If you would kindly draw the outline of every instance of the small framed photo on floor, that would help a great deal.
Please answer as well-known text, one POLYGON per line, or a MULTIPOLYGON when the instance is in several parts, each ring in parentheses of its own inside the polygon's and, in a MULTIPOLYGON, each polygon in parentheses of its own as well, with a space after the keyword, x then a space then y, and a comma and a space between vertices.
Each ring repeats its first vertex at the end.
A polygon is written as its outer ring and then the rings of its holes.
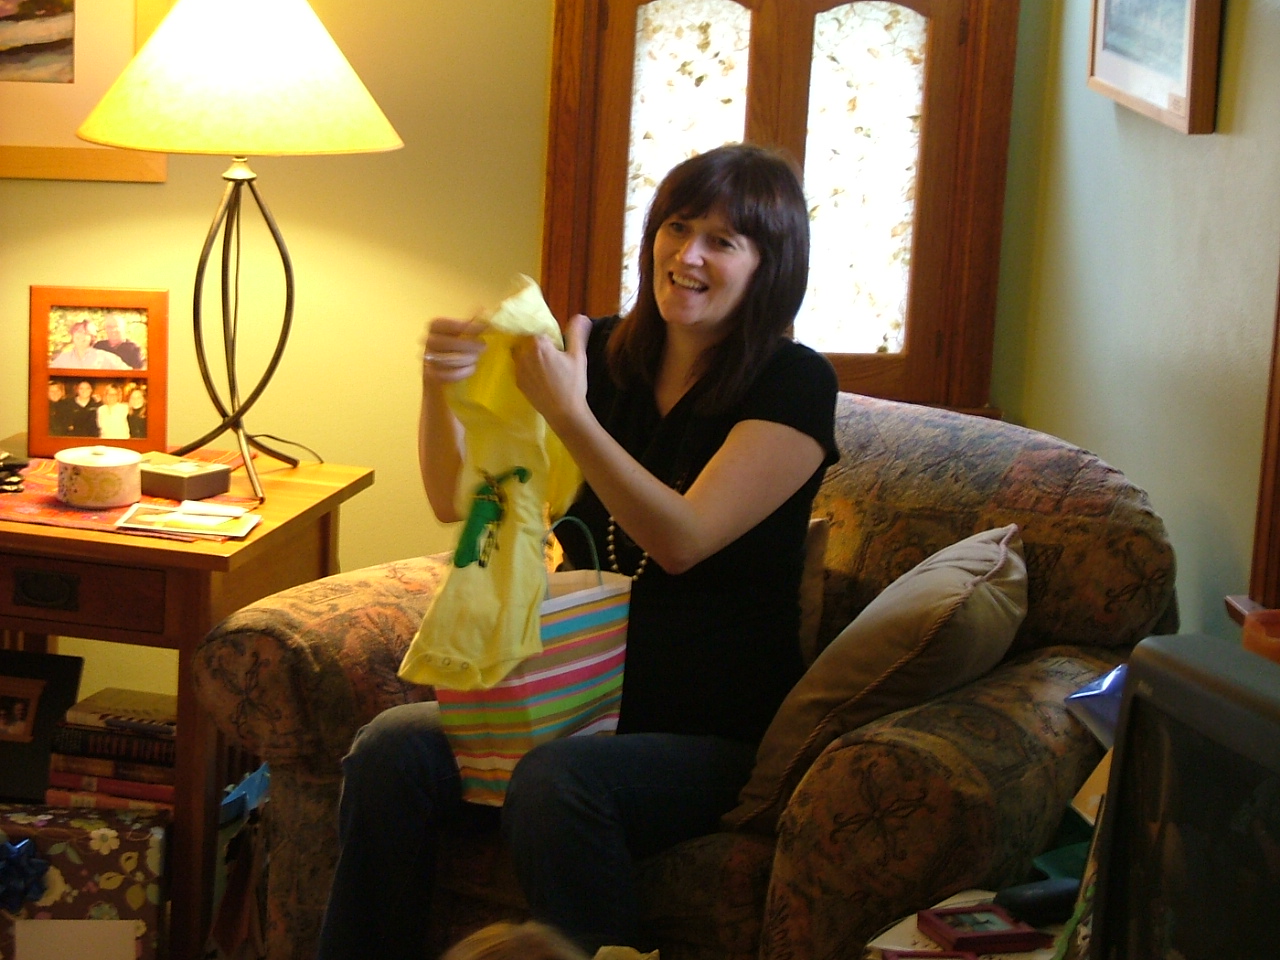
POLYGON ((28 452, 32 457, 49 457, 69 447, 103 444, 141 451, 162 451, 166 448, 168 291, 50 286, 30 287, 30 330, 28 452))
POLYGON ((77 700, 83 664, 83 658, 0 649, 0 798, 0 802, 43 802, 48 783, 50 757, 55 726, 77 700))

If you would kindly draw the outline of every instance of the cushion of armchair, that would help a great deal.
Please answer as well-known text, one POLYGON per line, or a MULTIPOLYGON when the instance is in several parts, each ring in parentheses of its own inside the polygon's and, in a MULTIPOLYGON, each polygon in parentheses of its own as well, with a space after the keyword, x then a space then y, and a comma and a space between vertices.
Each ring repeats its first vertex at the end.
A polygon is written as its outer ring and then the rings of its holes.
POLYGON ((266 942, 268 960, 313 960, 338 853, 337 810, 341 779, 338 775, 322 778, 297 774, 293 769, 272 769, 269 803, 264 806, 265 850, 270 869, 266 871, 266 942))
POLYGON ((803 778, 781 819, 762 932, 761 960, 860 956, 865 942, 887 924, 966 888, 996 889, 1027 878, 1033 858, 1047 847, 1072 796, 1102 757, 1101 746, 1064 707, 1064 696, 1115 666, 1123 653, 1076 647, 1055 647, 1019 655, 981 679, 921 706, 904 710, 847 733, 829 745, 803 778))
POLYGON ((386 563, 336 575, 285 590, 246 606, 220 623, 201 643, 193 660, 196 696, 232 742, 276 766, 293 766, 321 777, 340 775, 340 762, 359 727, 390 706, 430 698, 432 691, 400 680, 396 670, 448 568, 446 556, 431 556, 386 563))
POLYGON ((639 889, 644 923, 651 940, 659 946, 662 960, 754 960, 757 954, 763 909, 774 852, 773 837, 740 833, 719 832, 685 842, 637 864, 639 889))
POLYGON ((828 471, 813 510, 831 522, 819 644, 829 641, 895 579, 935 552, 976 532, 1016 522, 1021 530, 1028 580, 1028 612, 1011 646, 1014 652, 1060 644, 1128 648, 1149 634, 1177 632, 1173 547, 1145 492, 1097 456, 1064 440, 1014 424, 911 404, 840 393, 837 408, 837 438, 843 457, 828 471))

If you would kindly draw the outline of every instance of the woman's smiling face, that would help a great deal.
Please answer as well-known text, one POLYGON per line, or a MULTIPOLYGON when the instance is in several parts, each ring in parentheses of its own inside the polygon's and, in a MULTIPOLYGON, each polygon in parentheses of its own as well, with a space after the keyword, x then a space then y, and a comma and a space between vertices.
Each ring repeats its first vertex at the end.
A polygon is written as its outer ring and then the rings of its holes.
POLYGON ((654 294, 661 315, 668 324, 690 328, 718 340, 724 335, 723 322, 738 306, 746 292, 761 258, 755 242, 734 230, 721 210, 713 209, 700 216, 675 215, 666 219, 658 229, 653 246, 654 270, 654 294))

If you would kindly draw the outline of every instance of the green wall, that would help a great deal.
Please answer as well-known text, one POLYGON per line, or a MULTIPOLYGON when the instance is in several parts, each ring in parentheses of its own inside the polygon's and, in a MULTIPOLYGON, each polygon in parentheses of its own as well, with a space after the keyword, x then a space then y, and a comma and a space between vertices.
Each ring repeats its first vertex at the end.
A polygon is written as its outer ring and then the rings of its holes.
POLYGON ((1187 137, 1124 108, 1086 87, 1090 0, 1024 0, 997 335, 994 399, 1010 419, 1069 439, 1097 453, 1145 488, 1169 527, 1179 557, 1178 585, 1184 628, 1238 637, 1223 608, 1224 595, 1247 592, 1280 253, 1280 1, 1229 0, 1226 6, 1217 134, 1187 137))
MULTIPOLYGON (((1280 240, 1280 0, 1231 0, 1227 5, 1218 135, 1186 137, 1126 110, 1085 87, 1090 0, 1024 0, 992 397, 1011 420, 1063 436, 1096 452, 1149 490, 1176 543, 1184 627, 1234 636, 1220 599, 1247 586, 1280 240)), ((372 465, 378 481, 343 509, 342 565, 348 568, 448 547, 451 536, 431 518, 417 484, 414 448, 419 332, 432 315, 468 313, 501 297, 515 272, 538 273, 552 0, 389 0, 375 5, 313 0, 313 5, 406 142, 404 150, 383 155, 255 160, 260 184, 293 252, 299 292, 295 332, 277 378, 250 418, 250 428, 302 442, 330 461, 372 465)), ((188 331, 193 266, 221 191, 222 159, 174 156, 164 185, 0 180, 0 437, 26 428, 27 287, 33 283, 169 289, 172 310, 170 440, 180 442, 207 430, 213 414, 199 382, 188 331)), ((163 652, 67 640, 62 650, 90 654, 86 691, 108 683, 171 689, 175 660, 163 652)), ((245 294, 245 335, 265 354, 274 338, 275 283, 255 282, 245 294)))

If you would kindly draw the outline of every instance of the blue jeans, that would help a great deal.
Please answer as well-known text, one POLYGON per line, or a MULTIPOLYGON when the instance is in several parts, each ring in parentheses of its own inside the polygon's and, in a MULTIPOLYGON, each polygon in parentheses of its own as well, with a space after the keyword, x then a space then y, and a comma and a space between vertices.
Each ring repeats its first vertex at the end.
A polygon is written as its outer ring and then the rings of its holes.
MULTIPOLYGON (((684 840, 715 831, 720 814, 731 808, 755 761, 753 745, 713 737, 664 734, 570 737, 535 748, 516 767, 501 816, 503 834, 511 848, 519 880, 534 917, 564 931, 591 953, 606 943, 652 948, 642 942, 633 862, 684 840)), ((374 956, 380 960, 423 959, 440 832, 493 816, 493 811, 462 802, 457 768, 439 724, 434 703, 399 706, 386 711, 359 732, 343 764, 345 777, 339 816, 341 850, 321 937, 320 960, 346 960, 374 956)))

